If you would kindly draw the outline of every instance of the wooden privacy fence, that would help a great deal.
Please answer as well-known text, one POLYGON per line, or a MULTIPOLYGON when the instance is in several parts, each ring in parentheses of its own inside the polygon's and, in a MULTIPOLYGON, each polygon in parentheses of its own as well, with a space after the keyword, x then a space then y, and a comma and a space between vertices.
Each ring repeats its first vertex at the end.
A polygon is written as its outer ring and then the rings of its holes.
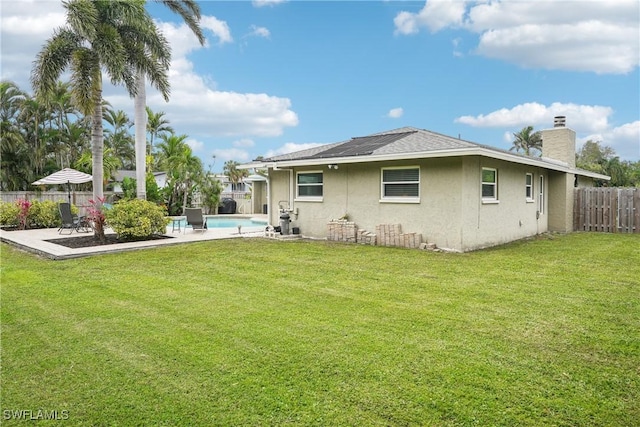
POLYGON ((640 233, 640 188, 575 188, 574 193, 574 231, 592 231, 618 233, 640 233))

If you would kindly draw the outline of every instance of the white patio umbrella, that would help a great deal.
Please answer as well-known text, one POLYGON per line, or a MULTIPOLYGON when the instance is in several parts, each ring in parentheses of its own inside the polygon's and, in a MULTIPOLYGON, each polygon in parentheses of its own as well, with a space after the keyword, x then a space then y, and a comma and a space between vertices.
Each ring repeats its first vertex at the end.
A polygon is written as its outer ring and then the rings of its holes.
POLYGON ((92 181, 92 175, 81 172, 71 168, 66 168, 42 178, 34 182, 33 185, 44 185, 67 184, 69 204, 71 204, 71 184, 78 184, 92 181))

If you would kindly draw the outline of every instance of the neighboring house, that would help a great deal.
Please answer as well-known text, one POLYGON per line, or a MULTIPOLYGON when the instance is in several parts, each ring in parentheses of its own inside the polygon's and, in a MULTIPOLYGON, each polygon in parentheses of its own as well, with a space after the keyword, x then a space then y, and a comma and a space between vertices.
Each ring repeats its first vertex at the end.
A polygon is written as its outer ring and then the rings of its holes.
POLYGON ((290 213, 293 227, 297 227, 303 236, 326 239, 328 221, 346 216, 359 228, 374 232, 380 224, 400 224, 403 233, 419 233, 424 242, 434 243, 440 248, 458 251, 467 251, 500 244, 549 231, 572 231, 574 186, 593 186, 594 179, 609 180, 607 176, 575 168, 575 132, 564 126, 564 117, 558 117, 553 129, 541 131, 543 138, 543 157, 529 157, 425 130, 409 127, 392 130, 253 162, 242 167, 268 169, 267 191, 270 223, 277 225, 281 213, 290 213))
POLYGON ((232 199, 236 202, 236 213, 247 214, 260 213, 261 211, 253 201, 252 194, 252 186, 250 182, 243 181, 235 183, 231 182, 228 176, 224 174, 216 174, 215 177, 222 185, 222 191, 220 195, 220 199, 223 205, 225 200, 232 199))
POLYGON ((214 174, 215 178, 221 183, 223 188, 221 192, 227 194, 236 193, 240 193, 244 194, 250 192, 250 188, 246 184, 245 182, 232 183, 228 176, 224 174, 214 174))

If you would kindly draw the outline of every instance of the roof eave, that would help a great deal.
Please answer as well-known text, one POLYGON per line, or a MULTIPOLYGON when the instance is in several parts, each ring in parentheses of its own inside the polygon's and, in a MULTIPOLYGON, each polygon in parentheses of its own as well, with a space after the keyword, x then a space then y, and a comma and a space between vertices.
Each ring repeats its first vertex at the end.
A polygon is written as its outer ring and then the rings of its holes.
POLYGON ((610 177, 593 172, 572 168, 568 164, 560 162, 552 162, 542 159, 527 157, 489 149, 484 147, 467 147, 463 148, 439 150, 420 152, 357 156, 326 158, 319 158, 291 160, 286 160, 275 162, 264 163, 261 167, 278 168, 282 168, 302 166, 315 166, 333 164, 359 163, 437 158, 460 156, 482 156, 491 158, 563 172, 576 174, 593 178, 604 180, 610 180, 610 177))
POLYGON ((252 162, 244 164, 237 165, 236 167, 239 169, 257 169, 272 168, 279 162, 275 162, 255 161, 257 162, 252 162))

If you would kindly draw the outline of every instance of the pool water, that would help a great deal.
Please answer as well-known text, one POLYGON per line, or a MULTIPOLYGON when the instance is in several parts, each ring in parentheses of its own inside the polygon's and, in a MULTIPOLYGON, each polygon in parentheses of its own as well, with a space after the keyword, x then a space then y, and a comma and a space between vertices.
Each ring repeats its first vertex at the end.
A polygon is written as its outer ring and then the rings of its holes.
POLYGON ((267 225, 267 222, 265 221, 254 220, 249 218, 237 218, 211 217, 207 217, 207 228, 237 228, 238 226, 245 227, 262 227, 267 225))

